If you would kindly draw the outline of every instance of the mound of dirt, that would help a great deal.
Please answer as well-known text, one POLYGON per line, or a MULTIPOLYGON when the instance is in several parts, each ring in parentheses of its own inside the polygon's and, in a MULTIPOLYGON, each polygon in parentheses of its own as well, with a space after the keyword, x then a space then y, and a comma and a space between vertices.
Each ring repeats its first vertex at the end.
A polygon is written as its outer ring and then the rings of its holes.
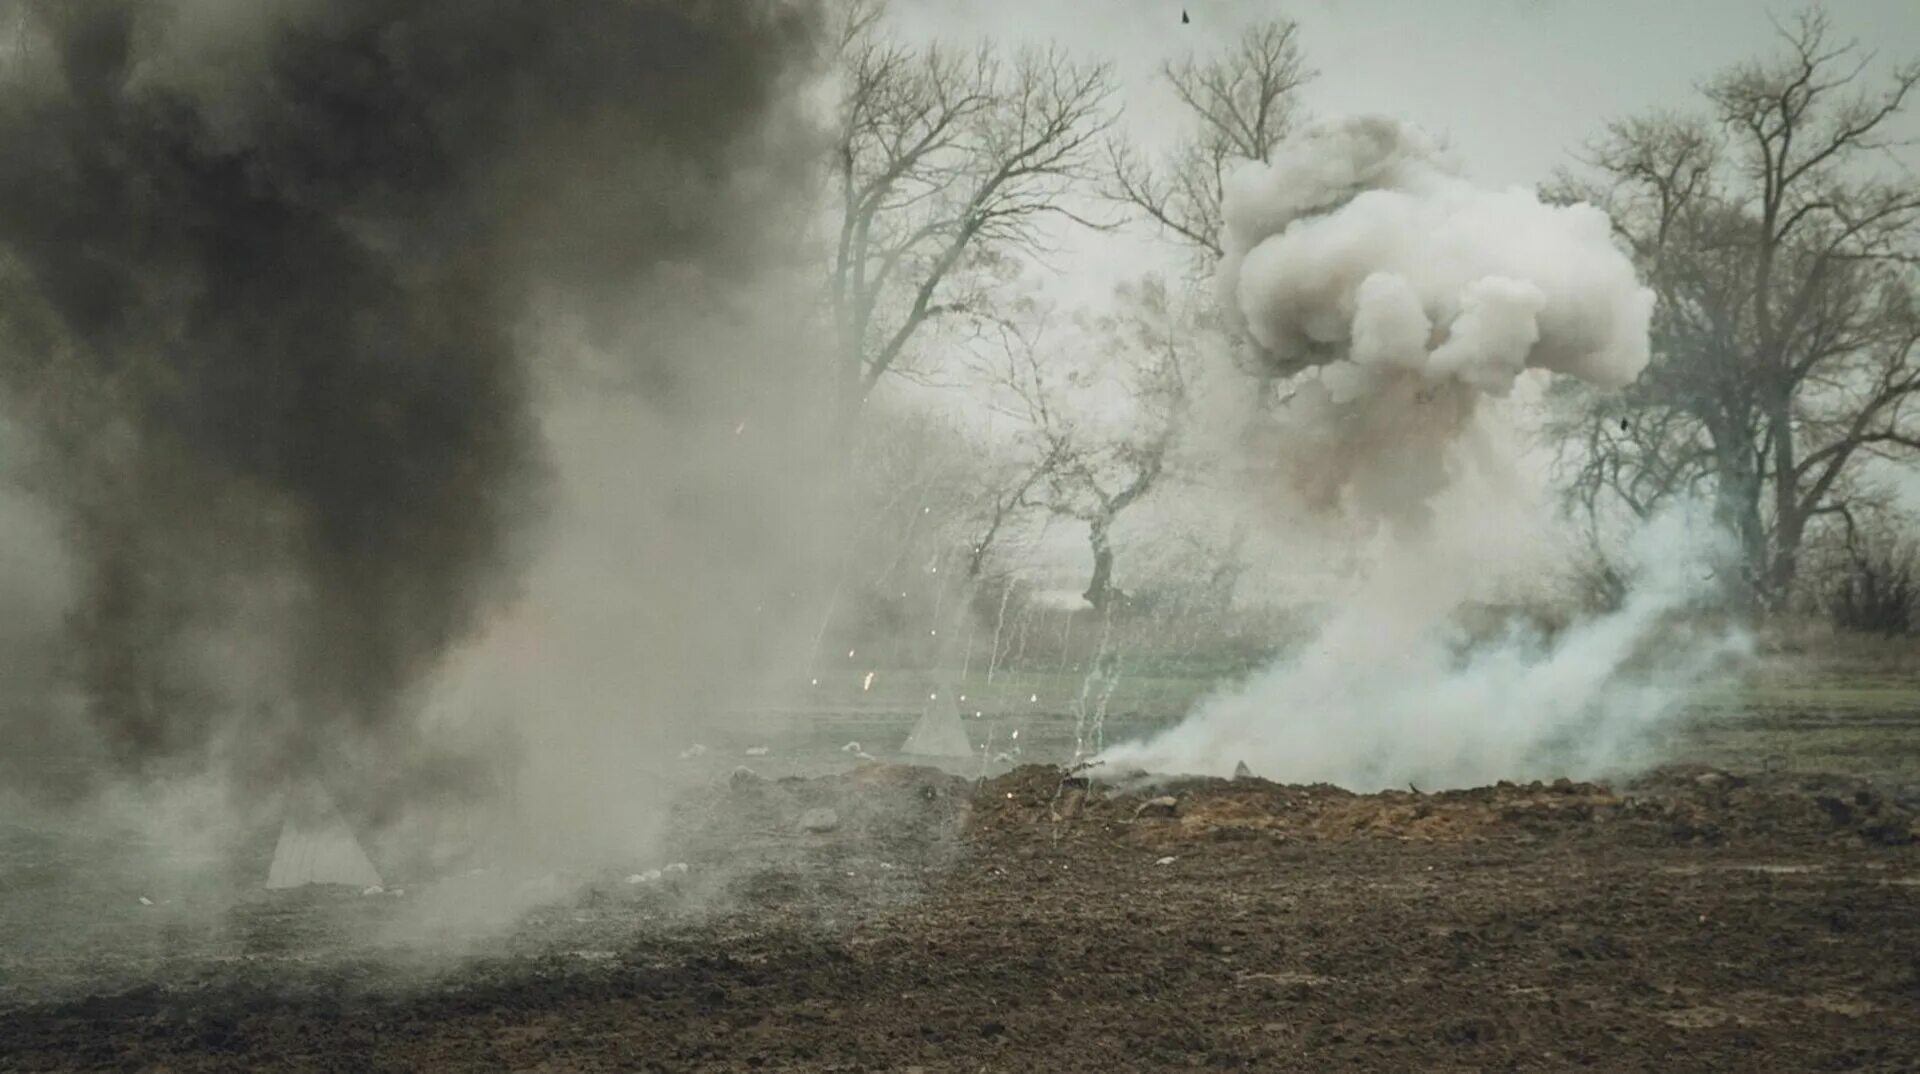
POLYGON ((1768 841, 1848 840, 1885 846, 1920 842, 1920 810, 1912 800, 1883 793, 1864 783, 1835 779, 1769 780, 1696 767, 1657 770, 1619 790, 1605 784, 1562 780, 1426 793, 1414 790, 1359 794, 1326 784, 1282 785, 1255 778, 1223 779, 1185 778, 1139 785, 1114 786, 1047 766, 1027 766, 982 784, 976 795, 972 829, 977 838, 1073 838, 1093 834, 1153 848, 1205 840, 1273 839, 1310 841, 1384 839, 1428 842, 1578 840, 1606 840, 1642 845, 1768 841))

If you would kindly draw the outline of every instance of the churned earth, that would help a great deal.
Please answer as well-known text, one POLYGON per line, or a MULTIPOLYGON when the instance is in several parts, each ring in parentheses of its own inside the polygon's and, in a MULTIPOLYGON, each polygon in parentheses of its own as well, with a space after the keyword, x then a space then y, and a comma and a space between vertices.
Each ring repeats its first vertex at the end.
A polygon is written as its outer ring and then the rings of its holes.
POLYGON ((248 895, 209 922, 142 905, 96 923, 85 945, 48 940, 39 901, 0 890, 0 1066, 9 1069, 326 1069, 963 1071, 1266 1070, 1914 1070, 1920 1063, 1920 801, 1852 780, 1669 767, 1625 786, 1568 783, 1366 795, 1250 779, 1097 782, 1044 766, 971 781, 926 768, 874 765, 831 777, 724 780, 682 802, 670 851, 686 867, 650 877, 593 877, 527 909, 505 933, 477 934, 452 954, 395 938, 432 886, 393 899, 309 890, 248 895))

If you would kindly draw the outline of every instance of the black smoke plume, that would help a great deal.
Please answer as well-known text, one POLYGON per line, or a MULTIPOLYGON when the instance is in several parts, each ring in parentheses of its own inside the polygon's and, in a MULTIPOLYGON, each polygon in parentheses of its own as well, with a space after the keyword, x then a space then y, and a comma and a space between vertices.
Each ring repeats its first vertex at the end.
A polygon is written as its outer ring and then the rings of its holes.
MULTIPOLYGON (((70 624, 73 675, 114 754, 136 770, 230 754, 260 777, 312 762, 339 743, 405 735, 409 691, 511 588, 525 556, 522 524, 541 507, 542 456, 532 402, 541 377, 527 336, 535 315, 560 307, 593 324, 690 278, 721 280, 749 271, 771 206, 735 179, 748 164, 765 174, 793 139, 795 86, 812 54, 812 15, 793 5, 745 0, 50 0, 22 7, 0 74, 0 381, 10 415, 36 437, 36 492, 58 507, 80 576, 70 624)), ((655 395, 674 392, 682 359, 638 348, 629 373, 655 395)))

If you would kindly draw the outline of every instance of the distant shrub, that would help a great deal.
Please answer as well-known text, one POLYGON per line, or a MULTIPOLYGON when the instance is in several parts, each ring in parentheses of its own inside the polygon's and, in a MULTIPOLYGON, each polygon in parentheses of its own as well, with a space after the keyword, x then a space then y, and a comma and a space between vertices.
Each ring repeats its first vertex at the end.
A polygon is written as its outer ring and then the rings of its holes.
POLYGON ((1838 576, 1830 585, 1825 601, 1828 617, 1836 629, 1889 637, 1914 635, 1920 626, 1920 555, 1911 541, 1879 540, 1858 546, 1838 570, 1838 576))

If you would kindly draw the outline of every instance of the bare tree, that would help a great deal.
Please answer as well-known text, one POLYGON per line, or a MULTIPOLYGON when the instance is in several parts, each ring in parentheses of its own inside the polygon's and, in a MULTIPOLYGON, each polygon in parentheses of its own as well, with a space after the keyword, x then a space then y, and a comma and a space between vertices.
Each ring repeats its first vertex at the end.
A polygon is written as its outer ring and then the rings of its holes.
POLYGON ((1074 210, 1073 189, 1099 177, 1101 138, 1114 119, 1108 105, 1112 82, 1108 65, 1078 63, 1059 50, 1023 51, 1008 59, 988 43, 967 50, 944 45, 913 47, 888 38, 879 3, 856 0, 843 11, 839 58, 844 85, 835 150, 837 235, 831 260, 829 300, 838 343, 836 366, 838 417, 849 444, 857 414, 881 377, 906 369, 912 344, 926 326, 943 315, 965 310, 976 297, 969 270, 1044 248, 1051 220, 1097 225, 1074 210))
POLYGON ((1130 144, 1118 139, 1109 140, 1110 196, 1128 205, 1179 242, 1191 247, 1201 268, 1208 271, 1221 255, 1222 199, 1226 175, 1242 160, 1268 161, 1277 145, 1291 130, 1299 114, 1299 93, 1316 74, 1305 65, 1295 22, 1283 19, 1252 26, 1233 46, 1213 57, 1168 62, 1161 73, 1183 105, 1194 130, 1158 162, 1151 161, 1130 144))
POLYGON ((1790 597, 1809 528, 1848 512, 1871 483, 1862 464, 1919 452, 1920 294, 1920 185, 1897 154, 1892 129, 1920 78, 1920 63, 1899 67, 1879 87, 1866 84, 1867 56, 1854 44, 1833 44, 1824 17, 1808 13, 1779 30, 1786 46, 1777 57, 1732 68, 1703 86, 1708 116, 1657 115, 1616 122, 1590 154, 1596 181, 1562 180, 1554 194, 1602 203, 1657 295, 1653 363, 1634 387, 1614 396, 1563 387, 1559 425, 1572 497, 1590 516, 1614 506, 1642 517, 1684 492, 1711 495, 1719 519, 1741 542, 1743 596, 1758 606, 1777 607, 1790 597))
POLYGON ((1195 332, 1162 278, 1150 277, 1115 289, 1115 310, 1087 325, 1100 350, 1098 367, 1079 374, 1117 380, 1130 403, 1118 424, 1104 432, 1083 426, 1069 428, 1066 435, 1071 445, 1048 479, 1053 511, 1088 524, 1093 566, 1085 598, 1094 609, 1104 614, 1121 594, 1114 584, 1113 528, 1124 512, 1144 499, 1168 472, 1188 417, 1195 332))

